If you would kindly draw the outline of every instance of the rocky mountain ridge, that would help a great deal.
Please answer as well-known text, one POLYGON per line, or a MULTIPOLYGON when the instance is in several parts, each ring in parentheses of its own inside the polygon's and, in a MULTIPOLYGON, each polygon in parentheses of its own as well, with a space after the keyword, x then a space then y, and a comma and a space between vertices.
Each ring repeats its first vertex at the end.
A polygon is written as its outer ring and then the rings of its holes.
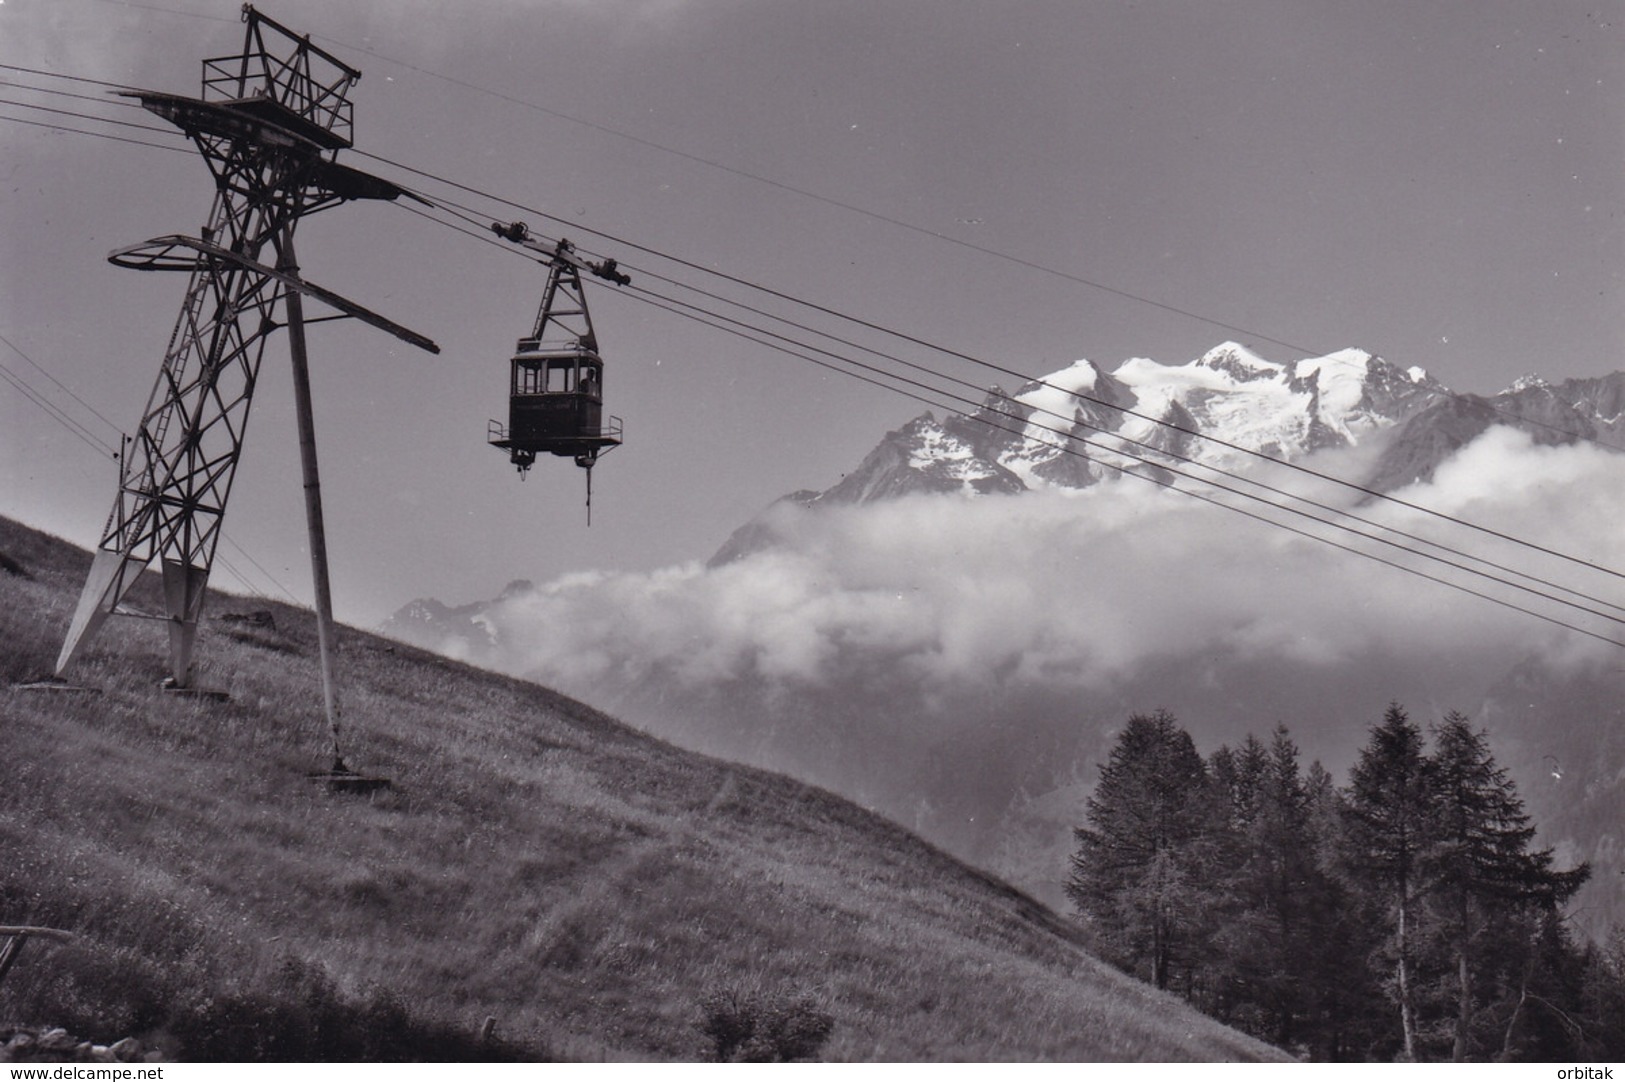
MULTIPOLYGON (((1173 476, 1166 470, 1194 465, 1244 472, 1272 458, 1294 463, 1318 452, 1375 443, 1364 473, 1345 480, 1384 493, 1431 477, 1438 465, 1495 424, 1518 428, 1545 445, 1585 440, 1625 450, 1625 373, 1553 383, 1528 375, 1492 397, 1456 393, 1419 367, 1401 368, 1372 353, 1352 348, 1288 363, 1270 362, 1236 342, 1225 342, 1185 365, 1169 366, 1144 358, 1129 359, 1109 374, 1087 359, 1009 392, 993 387, 977 412, 941 418, 928 411, 888 434, 850 473, 824 491, 800 490, 779 500, 802 506, 863 504, 921 492, 980 494, 1084 488, 1126 473, 1165 482, 1173 476)), ((717 567, 767 544, 770 533, 759 517, 736 531, 709 562, 717 567)))

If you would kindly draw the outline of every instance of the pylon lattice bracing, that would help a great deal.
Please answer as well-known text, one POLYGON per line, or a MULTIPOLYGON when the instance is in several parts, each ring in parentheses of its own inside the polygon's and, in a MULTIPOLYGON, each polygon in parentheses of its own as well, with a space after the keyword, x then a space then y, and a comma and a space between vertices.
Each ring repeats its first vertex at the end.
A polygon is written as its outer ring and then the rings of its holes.
POLYGON ((162 571, 173 681, 183 687, 191 680, 193 642, 268 338, 276 330, 290 290, 305 292, 433 350, 433 344, 299 279, 293 252, 293 233, 300 218, 354 198, 396 198, 402 189, 332 160, 351 144, 352 116, 347 94, 361 73, 245 5, 246 40, 241 54, 203 61, 202 97, 196 99, 148 91, 129 91, 144 107, 179 127, 197 146, 216 181, 216 196, 202 238, 166 237, 111 253, 113 263, 145 270, 186 271, 190 274, 179 317, 135 435, 124 442, 117 495, 57 664, 59 674, 69 667, 108 616, 120 613, 121 603, 142 573, 156 560, 162 571), (259 258, 268 246, 275 255, 274 269, 259 258))

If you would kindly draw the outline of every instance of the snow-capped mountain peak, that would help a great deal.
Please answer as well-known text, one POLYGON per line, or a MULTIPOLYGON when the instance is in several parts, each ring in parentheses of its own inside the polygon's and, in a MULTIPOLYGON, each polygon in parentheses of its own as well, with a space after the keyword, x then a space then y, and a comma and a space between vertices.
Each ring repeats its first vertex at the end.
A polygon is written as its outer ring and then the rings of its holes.
POLYGON ((995 387, 975 413, 938 418, 926 413, 886 436, 855 470, 812 502, 863 503, 919 491, 989 493, 1054 488, 1083 488, 1123 471, 1144 472, 1191 461, 1229 468, 1248 466, 1255 452, 1290 459, 1324 448, 1349 445, 1416 412, 1448 391, 1419 369, 1401 370, 1366 350, 1350 349, 1285 363, 1268 360, 1237 342, 1224 342, 1187 364, 1167 365, 1145 357, 1131 358, 1109 373, 1087 358, 1022 385, 1012 396, 995 387))
POLYGON ((1264 359, 1240 344, 1230 341, 1222 344, 1209 351, 1196 361, 1196 365, 1224 372, 1239 381, 1274 378, 1283 371, 1284 366, 1264 359))
MULTIPOLYGON (((1420 367, 1400 367, 1371 352, 1354 347, 1283 363, 1272 361, 1235 342, 1225 342, 1185 364, 1169 365, 1144 357, 1130 358, 1109 373, 1087 358, 1022 385, 1014 395, 994 387, 975 413, 938 418, 928 412, 891 433, 842 481, 821 493, 797 493, 793 501, 801 505, 868 503, 919 492, 982 494, 1085 488, 1127 472, 1167 480, 1195 463, 1232 471, 1256 469, 1261 455, 1293 462, 1315 452, 1372 443, 1361 475, 1346 478, 1361 487, 1389 490, 1429 477, 1437 465, 1494 423, 1524 427, 1541 443, 1584 438, 1615 446, 1625 425, 1625 374, 1552 386, 1531 376, 1493 398, 1454 393, 1420 367)), ((748 524, 712 560, 734 560, 765 542, 769 532, 748 524)))

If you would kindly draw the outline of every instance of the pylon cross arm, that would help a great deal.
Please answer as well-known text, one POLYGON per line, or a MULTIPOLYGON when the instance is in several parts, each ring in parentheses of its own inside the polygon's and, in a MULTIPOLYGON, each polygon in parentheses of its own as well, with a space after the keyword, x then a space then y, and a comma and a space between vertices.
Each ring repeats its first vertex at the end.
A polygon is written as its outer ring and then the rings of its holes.
POLYGON ((228 262, 259 275, 263 275, 347 315, 391 334, 432 354, 439 354, 440 348, 434 341, 335 293, 308 281, 295 274, 268 266, 209 241, 180 235, 168 235, 116 250, 108 255, 109 262, 118 266, 150 271, 191 271, 212 259, 228 262))

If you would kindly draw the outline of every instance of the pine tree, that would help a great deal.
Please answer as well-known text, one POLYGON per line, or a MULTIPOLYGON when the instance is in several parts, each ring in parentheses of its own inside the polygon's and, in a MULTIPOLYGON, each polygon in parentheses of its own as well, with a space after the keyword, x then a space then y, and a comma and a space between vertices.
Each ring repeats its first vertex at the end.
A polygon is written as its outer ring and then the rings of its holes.
POLYGON ((1125 969, 1148 978, 1157 988, 1168 989, 1176 969, 1184 966, 1187 976, 1199 953, 1206 893, 1202 873, 1207 797, 1206 768, 1191 739, 1168 712, 1132 716, 1117 740, 1086 807, 1089 826, 1074 830, 1078 846, 1065 890, 1113 960, 1125 969))
POLYGON ((1304 785, 1308 806, 1308 826, 1317 877, 1308 898, 1307 986, 1303 1010, 1307 1017, 1305 1039, 1314 1060, 1343 1061, 1367 1059, 1387 1028, 1388 1010, 1377 975, 1370 963, 1381 941, 1382 907, 1373 908, 1365 892, 1356 889, 1342 873, 1349 817, 1345 797, 1323 766, 1316 760, 1307 770, 1304 785))
POLYGON ((1485 936, 1477 952, 1478 958, 1494 961, 1480 976, 1478 984, 1494 986, 1490 990, 1494 1014, 1479 1028, 1488 1040, 1481 1041, 1485 1048, 1500 1045, 1493 1058, 1504 1062, 1518 1059, 1548 1062, 1573 1058, 1612 1058, 1598 1053, 1592 1039, 1604 1030, 1587 1017, 1588 954, 1576 947, 1559 912, 1551 908, 1537 914, 1519 913, 1519 920, 1499 922, 1501 935, 1485 936))
POLYGON ((1298 752, 1284 727, 1278 727, 1269 748, 1250 734, 1236 753, 1222 747, 1209 761, 1210 773, 1226 814, 1215 878, 1223 891, 1221 928, 1216 937, 1216 969, 1224 984, 1218 999, 1223 1017, 1251 1033, 1284 1046, 1295 1041, 1303 994, 1303 924, 1313 856, 1308 831, 1307 801, 1297 761, 1298 752))
POLYGON ((1222 745, 1208 760, 1211 854, 1214 871, 1209 881, 1216 895, 1214 930, 1210 943, 1211 951, 1196 1002, 1204 1011, 1255 1036, 1265 1037, 1267 1028, 1257 988, 1265 964, 1258 956, 1259 947, 1268 943, 1269 928, 1246 871, 1250 863, 1251 845, 1250 830, 1256 816, 1265 753, 1257 738, 1250 735, 1238 750, 1222 745))
POLYGON ((1097 936, 1102 955, 1161 988, 1176 988, 1208 1013, 1264 1039, 1321 1060, 1396 1055, 1412 1060, 1450 1048, 1452 1058, 1542 1059, 1618 1057, 1625 1008, 1625 939, 1582 950, 1571 940, 1562 909, 1586 880, 1590 869, 1556 870, 1551 849, 1533 849, 1535 829, 1510 778, 1495 761, 1485 734, 1455 712, 1434 728, 1435 751, 1427 754, 1421 731, 1396 703, 1372 730, 1344 791, 1317 762, 1303 773, 1298 749, 1282 725, 1267 746, 1254 737, 1203 762, 1189 737, 1167 712, 1132 717, 1108 757, 1080 828, 1066 891, 1097 936))
POLYGON ((1361 922, 1348 919, 1352 900, 1333 872, 1338 814, 1335 785, 1317 762, 1307 778, 1300 766, 1298 748, 1284 725, 1278 725, 1267 746, 1251 734, 1235 752, 1223 747, 1208 760, 1209 774, 1223 811, 1222 827, 1214 846, 1219 925, 1213 941, 1211 1014, 1281 1047, 1307 1049, 1314 1058, 1329 1059, 1343 1054, 1370 1002, 1369 983, 1357 977, 1365 968, 1366 945, 1359 934, 1361 922))
POLYGON ((1352 772, 1347 804, 1349 861, 1357 879, 1371 886, 1390 916, 1394 951, 1394 995, 1400 1010, 1404 1058, 1413 1061, 1417 1058, 1417 1021, 1413 984, 1412 952, 1423 858, 1428 847, 1431 824, 1431 791, 1427 783, 1422 733, 1397 703, 1390 705, 1381 724, 1375 727, 1352 772))
POLYGON ((1536 832, 1510 778, 1494 759, 1485 732, 1473 728, 1465 716, 1452 711, 1435 730, 1435 751, 1427 766, 1433 816, 1432 841, 1421 864, 1430 886, 1431 901, 1446 935, 1455 974, 1456 1011, 1451 1058, 1460 1063, 1469 1055, 1475 1010, 1476 943, 1499 932, 1502 941, 1512 947, 1501 956, 1531 954, 1538 942, 1541 914, 1551 914, 1581 886, 1589 874, 1587 866, 1566 873, 1553 870, 1551 850, 1530 850, 1536 832))

